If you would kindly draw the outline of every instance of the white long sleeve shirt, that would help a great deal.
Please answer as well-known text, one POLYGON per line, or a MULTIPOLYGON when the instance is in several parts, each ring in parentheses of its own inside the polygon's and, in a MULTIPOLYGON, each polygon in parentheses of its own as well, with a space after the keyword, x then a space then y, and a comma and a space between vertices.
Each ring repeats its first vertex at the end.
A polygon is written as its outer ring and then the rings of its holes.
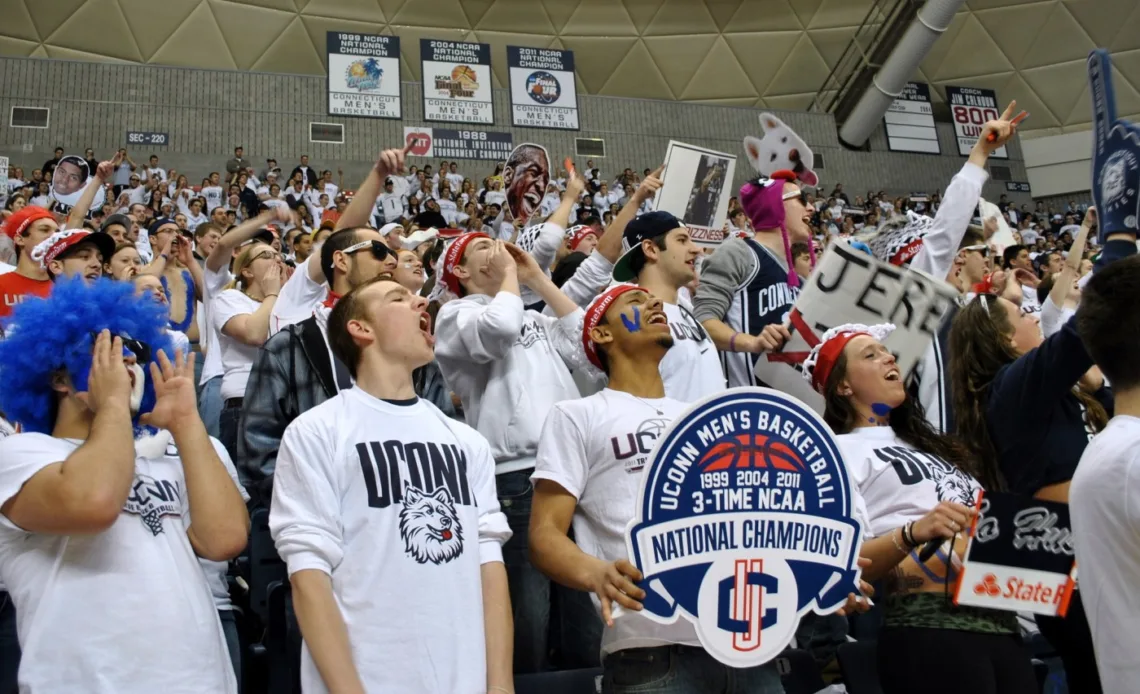
MULTIPOLYGON (((497 500, 493 461, 487 442, 468 426, 448 419, 431 404, 418 399, 409 404, 380 400, 355 387, 300 415, 284 432, 276 464, 270 530, 290 575, 308 569, 330 575, 336 602, 346 626, 353 659, 366 691, 399 694, 473 694, 486 692, 486 656, 480 565, 502 561, 501 545, 512 535, 497 500)), ((301 681, 305 694, 328 693, 306 644, 302 648, 301 681)))
POLYGON ((516 294, 500 291, 495 297, 475 294, 444 303, 437 315, 436 355, 445 380, 462 401, 467 419, 488 441, 497 464, 497 474, 533 468, 538 439, 546 415, 556 402, 581 396, 566 364, 575 362, 580 348, 580 335, 575 339, 581 317, 581 309, 560 319, 523 309, 523 300, 516 294))

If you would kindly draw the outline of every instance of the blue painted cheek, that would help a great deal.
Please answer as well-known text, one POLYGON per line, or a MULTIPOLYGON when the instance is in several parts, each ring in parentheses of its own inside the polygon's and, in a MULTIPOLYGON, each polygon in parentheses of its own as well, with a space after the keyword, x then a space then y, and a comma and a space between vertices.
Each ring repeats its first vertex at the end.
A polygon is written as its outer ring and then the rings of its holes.
POLYGON ((638 307, 633 307, 633 317, 632 321, 623 314, 621 317, 624 325, 627 330, 632 333, 639 332, 641 319, 640 310, 638 307))
POLYGON ((871 408, 874 414, 881 417, 885 416, 889 414, 891 410, 890 406, 884 403, 873 403, 871 408))

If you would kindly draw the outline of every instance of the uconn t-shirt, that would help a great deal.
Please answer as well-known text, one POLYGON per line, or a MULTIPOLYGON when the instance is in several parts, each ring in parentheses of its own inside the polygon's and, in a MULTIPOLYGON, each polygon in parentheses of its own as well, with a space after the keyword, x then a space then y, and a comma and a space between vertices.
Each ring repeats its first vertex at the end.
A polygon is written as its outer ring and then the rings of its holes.
POLYGON ((667 351, 659 366, 667 397, 681 402, 692 403, 706 396, 725 390, 726 386, 720 359, 715 345, 701 324, 693 315, 691 305, 685 297, 678 296, 678 304, 664 303, 664 309, 674 341, 673 347, 667 351))
MULTIPOLYGON (((785 322, 799 294, 799 287, 789 287, 787 280, 788 269, 766 248, 751 238, 742 240, 755 257, 751 272, 744 278, 733 298, 724 321, 735 331, 749 335, 758 335, 766 325, 785 322)), ((727 352, 720 353, 730 387, 751 386, 766 386, 754 375, 754 367, 762 354, 727 352)))
MULTIPOLYGON (((366 691, 399 694, 474 694, 486 691, 486 659, 480 566, 484 563, 502 561, 501 546, 511 534, 497 501, 490 445, 470 427, 450 420, 423 399, 403 405, 380 400, 355 387, 300 415, 285 431, 277 458, 270 522, 271 533, 290 574, 313 569, 330 575, 336 601, 347 628, 353 659, 366 691)), ((305 694, 328 692, 306 645, 302 650, 301 678, 305 694)))

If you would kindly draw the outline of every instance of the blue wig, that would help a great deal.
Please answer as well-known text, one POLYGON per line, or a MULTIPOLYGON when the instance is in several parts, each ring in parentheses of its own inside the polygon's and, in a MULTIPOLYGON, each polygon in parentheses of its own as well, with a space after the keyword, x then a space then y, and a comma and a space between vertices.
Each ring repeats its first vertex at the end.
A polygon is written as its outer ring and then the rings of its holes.
MULTIPOLYGON (((0 344, 0 409, 11 422, 20 424, 24 432, 50 433, 54 425, 54 406, 53 375, 62 369, 67 372, 77 390, 86 391, 94 341, 92 334, 107 329, 114 335, 127 336, 150 346, 152 362, 160 349, 173 358, 171 342, 166 331, 168 320, 165 308, 149 297, 136 297, 133 283, 102 278, 90 283, 80 279, 59 277, 47 298, 29 297, 15 307, 4 325, 8 335, 0 344)), ((140 414, 152 410, 156 399, 148 367, 140 362, 147 376, 140 414)))

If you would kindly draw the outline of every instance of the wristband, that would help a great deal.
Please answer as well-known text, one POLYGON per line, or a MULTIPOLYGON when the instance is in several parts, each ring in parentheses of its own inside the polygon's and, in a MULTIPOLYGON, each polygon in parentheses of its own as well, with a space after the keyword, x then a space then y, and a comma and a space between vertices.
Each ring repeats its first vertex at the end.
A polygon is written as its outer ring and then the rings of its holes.
POLYGON ((165 260, 169 261, 169 256, 165 253, 160 253, 159 256, 165 260))
POLYGON ((902 530, 903 542, 912 549, 918 546, 919 542, 914 538, 913 531, 914 522, 912 521, 903 526, 902 530))
POLYGON ((735 340, 740 333, 739 331, 735 331, 730 338, 729 343, 729 352, 736 352, 735 345, 735 340))
POLYGON ((897 528, 898 532, 892 531, 890 534, 892 540, 897 550, 904 555, 909 555, 911 550, 906 548, 900 542, 897 536, 902 534, 902 528, 897 528))

